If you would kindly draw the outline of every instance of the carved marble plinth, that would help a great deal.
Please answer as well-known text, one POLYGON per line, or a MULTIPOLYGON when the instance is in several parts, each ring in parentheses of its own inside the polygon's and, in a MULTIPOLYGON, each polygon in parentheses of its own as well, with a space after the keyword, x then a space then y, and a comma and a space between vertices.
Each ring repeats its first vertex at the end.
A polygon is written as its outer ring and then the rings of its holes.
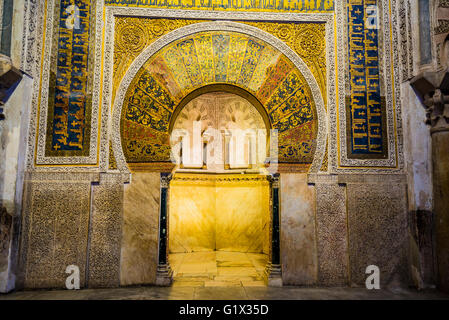
POLYGON ((276 264, 268 263, 265 270, 265 274, 267 285, 271 287, 281 287, 283 286, 282 273, 282 269, 280 264, 276 264))
POLYGON ((166 264, 158 265, 157 269, 156 278, 156 285, 159 286, 169 286, 172 284, 173 280, 173 270, 171 269, 169 264, 168 263, 166 264))

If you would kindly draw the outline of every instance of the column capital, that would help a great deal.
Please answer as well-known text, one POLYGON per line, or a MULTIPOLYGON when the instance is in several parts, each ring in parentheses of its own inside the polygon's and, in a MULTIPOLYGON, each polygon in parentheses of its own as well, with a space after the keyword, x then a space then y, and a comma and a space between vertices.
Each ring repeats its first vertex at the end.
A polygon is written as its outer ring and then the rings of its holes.
POLYGON ((279 173, 275 173, 268 176, 268 180, 269 180, 273 188, 279 188, 280 186, 280 175, 279 173))
POLYGON ((431 133, 443 131, 449 131, 449 95, 443 94, 442 90, 438 88, 433 93, 429 93, 424 96, 424 104, 426 107, 427 112, 426 117, 426 124, 431 125, 431 133))
POLYGON ((449 70, 445 70, 444 72, 426 72, 420 74, 411 80, 411 85, 420 96, 421 99, 427 112, 425 123, 431 126, 431 134, 436 132, 449 131, 449 70))
POLYGON ((160 174, 160 178, 161 188, 169 188, 169 184, 172 178, 172 174, 170 173, 164 173, 164 172, 160 174))

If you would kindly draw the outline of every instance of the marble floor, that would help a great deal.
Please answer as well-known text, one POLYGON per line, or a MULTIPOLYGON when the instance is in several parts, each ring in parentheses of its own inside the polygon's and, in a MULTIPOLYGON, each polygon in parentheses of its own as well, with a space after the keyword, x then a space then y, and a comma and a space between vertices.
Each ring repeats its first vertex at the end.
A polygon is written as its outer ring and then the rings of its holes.
POLYGON ((265 287, 266 285, 263 279, 263 274, 268 260, 268 256, 264 254, 218 251, 210 252, 175 253, 169 255, 169 261, 174 273, 174 287, 240 287, 265 287))
POLYGON ((0 294, 0 300, 449 300, 449 295, 438 292, 434 290, 420 291, 409 289, 394 289, 368 290, 364 288, 325 288, 283 287, 279 288, 273 287, 193 287, 189 286, 181 287, 165 287, 144 286, 140 287, 126 287, 110 289, 55 290, 42 290, 20 291, 7 294, 0 294))
POLYGON ((425 290, 421 291, 405 288, 383 288, 379 290, 368 290, 364 288, 355 288, 345 287, 335 288, 286 286, 282 287, 267 287, 260 278, 267 260, 267 255, 235 252, 219 252, 208 252, 172 254, 169 257, 174 273, 174 282, 172 287, 141 286, 106 289, 58 290, 30 290, 13 292, 8 294, 0 294, 0 300, 343 300, 421 300, 440 299, 449 300, 449 295, 433 290, 425 290))

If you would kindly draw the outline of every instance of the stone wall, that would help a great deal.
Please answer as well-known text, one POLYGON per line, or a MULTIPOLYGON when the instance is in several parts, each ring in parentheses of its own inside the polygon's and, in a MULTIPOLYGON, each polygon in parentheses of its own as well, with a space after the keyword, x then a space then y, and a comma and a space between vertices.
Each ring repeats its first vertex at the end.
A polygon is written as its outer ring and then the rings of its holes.
POLYGON ((90 205, 91 183, 92 178, 88 175, 64 174, 36 174, 25 181, 25 194, 22 227, 22 236, 21 241, 19 287, 32 288, 65 288, 65 280, 67 276, 65 272, 67 266, 72 265, 78 266, 80 270, 81 287, 85 287, 86 276, 87 247, 90 205))
POLYGON ((102 175, 86 173, 62 173, 42 172, 27 175, 25 182, 25 191, 20 250, 18 286, 28 288, 65 288, 65 281, 68 275, 64 272, 68 265, 78 265, 80 272, 80 287, 112 287, 120 285, 120 259, 122 228, 123 188, 123 180, 121 175, 102 175))
POLYGON ((316 214, 317 228, 317 243, 318 265, 318 284, 326 286, 343 286, 348 284, 348 255, 346 193, 346 188, 342 185, 338 184, 337 176, 325 176, 319 178, 316 184, 317 210, 316 214))
POLYGON ((32 288, 65 288, 66 267, 73 264, 80 268, 80 287, 116 287, 120 285, 145 284, 154 284, 157 261, 157 235, 159 208, 159 173, 134 174, 133 184, 128 185, 125 192, 123 176, 119 174, 57 173, 46 172, 30 174, 26 179, 21 241, 19 287, 32 288))
POLYGON ((11 215, 16 215, 16 211, 20 211, 21 193, 21 184, 23 180, 23 170, 26 150, 26 146, 30 108, 30 91, 33 84, 33 80, 25 75, 18 85, 16 89, 4 106, 5 112, 5 119, 0 122, 0 133, 0 205, 6 208, 11 215))
POLYGON ((0 262, 0 292, 7 292, 14 289, 16 257, 18 248, 17 247, 18 237, 17 230, 20 225, 20 219, 23 185, 23 181, 27 141, 28 137, 28 126, 30 115, 31 89, 33 85, 33 80, 29 77, 25 75, 20 82, 8 101, 2 107, 5 111, 5 119, 0 121, 0 210, 4 210, 12 221, 9 226, 0 226, 3 230, 9 229, 10 235, 8 239, 12 240, 7 244, 3 242, 3 246, 7 246, 8 256, 0 262), (12 225, 18 225, 14 228, 12 225))
POLYGON ((350 285, 355 286, 364 286, 367 277, 366 268, 370 265, 376 265, 380 268, 382 286, 406 286, 410 284, 409 246, 409 232, 407 216, 407 200, 405 175, 311 175, 281 174, 281 260, 284 284, 305 285, 340 286, 350 285))
POLYGON ((381 274, 380 285, 395 285, 408 284, 410 280, 409 276, 410 272, 408 264, 408 235, 407 212, 406 183, 403 176, 387 175, 389 176, 378 176, 340 177, 340 182, 344 181, 347 185, 348 236, 350 269, 349 279, 351 284, 364 285, 367 276, 365 272, 367 266, 374 265, 379 267, 381 274))
POLYGON ((121 249, 122 229, 123 219, 122 215, 123 209, 123 181, 120 174, 105 174, 100 176, 100 183, 92 185, 92 200, 90 216, 90 226, 88 243, 89 249, 89 255, 87 264, 88 268, 88 287, 116 287, 120 285, 120 263, 121 249))
MULTIPOLYGON (((155 283, 158 251, 158 230, 160 183, 160 173, 133 173, 130 185, 125 183, 121 174, 35 174, 28 176, 26 182, 20 263, 21 269, 19 280, 22 286, 28 288, 64 288, 66 276, 65 269, 70 263, 80 267, 82 287, 111 287, 155 283)), ((373 175, 311 175, 290 173, 281 175, 280 193, 281 223, 281 259, 284 285, 365 286, 366 266, 375 265, 381 269, 381 286, 398 286, 410 284, 410 269, 409 230, 407 218, 407 192, 404 175, 377 176, 373 175)))
MULTIPOLYGON (((442 259, 436 256, 445 255, 445 247, 440 254, 438 247, 447 245, 443 235, 443 244, 439 239, 439 231, 449 234, 448 226, 439 227, 439 221, 446 225, 447 211, 443 208, 443 212, 437 212, 437 208, 442 208, 439 203, 442 196, 442 204, 446 203, 447 195, 438 191, 440 184, 437 166, 442 161, 431 156, 431 149, 436 147, 436 143, 431 142, 431 133, 437 122, 440 126, 445 121, 437 121, 441 115, 446 113, 439 109, 445 104, 446 99, 439 99, 435 91, 447 92, 446 71, 449 65, 449 37, 449 6, 447 1, 400 0, 398 14, 401 49, 400 67, 402 76, 401 92, 402 116, 404 147, 405 169, 407 177, 409 204, 408 204, 410 227, 410 256, 412 268, 412 278, 415 286, 420 288, 433 287, 437 283, 448 291, 449 285, 440 285, 444 282, 449 283, 448 276, 444 281, 441 276, 437 280, 437 269, 447 270, 449 262, 442 266, 438 266, 442 259)), ((446 256, 443 260, 449 261, 446 256)))
POLYGON ((402 85, 402 102, 406 107, 403 112, 403 118, 405 154, 405 168, 407 175, 407 189, 410 235, 410 262, 412 266, 412 279, 415 286, 421 288, 430 287, 434 285, 435 281, 435 270, 433 246, 434 238, 433 223, 432 165, 430 128, 425 124, 426 115, 426 111, 418 97, 408 82, 402 85))
MULTIPOLYGON (((27 288, 64 288, 66 276, 65 269, 70 263, 80 267, 82 287, 109 287, 155 283, 158 251, 158 230, 160 183, 160 173, 133 173, 130 184, 124 185, 124 178, 118 174, 35 174, 26 179, 22 239, 20 284, 27 288)), ((401 175, 378 176, 372 175, 311 175, 290 173, 281 175, 280 195, 281 221, 281 259, 284 285, 364 286, 366 277, 366 267, 373 264, 380 268, 382 285, 397 286, 410 284, 409 243, 405 178, 401 175)))
POLYGON ((12 14, 6 20, 1 17, 2 30, 0 36, 3 32, 8 33, 7 37, 2 37, 0 64, 0 72, 2 77, 0 85, 1 89, 0 116, 0 207, 2 218, 1 227, 3 239, 1 245, 2 251, 0 261, 0 293, 8 292, 14 289, 18 240, 18 235, 17 231, 20 225, 20 218, 23 181, 23 169, 26 150, 26 141, 28 137, 28 132, 31 96, 33 81, 30 76, 24 75, 19 84, 15 86, 22 76, 22 72, 18 70, 22 62, 23 20, 25 0, 14 0, 13 7, 3 11, 3 0, 0 6, 0 13, 12 14), (9 234, 6 238, 7 229, 9 234))

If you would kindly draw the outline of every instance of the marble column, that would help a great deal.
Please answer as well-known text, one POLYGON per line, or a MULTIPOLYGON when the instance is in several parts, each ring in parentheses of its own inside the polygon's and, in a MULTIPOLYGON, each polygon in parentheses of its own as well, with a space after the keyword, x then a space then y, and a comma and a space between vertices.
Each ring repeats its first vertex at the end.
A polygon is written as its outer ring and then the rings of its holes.
POLYGON ((449 292, 449 191, 449 73, 426 73, 416 77, 412 82, 412 86, 420 93, 427 111, 427 118, 426 122, 430 127, 430 132, 432 140, 433 191, 434 201, 434 212, 437 268, 438 272, 437 279, 438 288, 443 291, 449 292))
POLYGON ((160 208, 159 231, 159 242, 158 263, 156 277, 156 285, 161 286, 170 286, 173 280, 173 272, 170 267, 168 259, 168 206, 169 184, 172 177, 170 173, 161 173, 161 187, 160 208))
POLYGON ((428 117, 427 122, 431 125, 432 149, 433 181, 434 205, 435 217, 436 247, 438 274, 438 285, 440 289, 449 292, 449 95, 444 95, 440 89, 437 89, 432 97, 426 96, 425 102, 428 112, 428 117))
POLYGON ((271 247, 270 251, 269 260, 265 271, 267 279, 268 286, 279 287, 283 285, 282 276, 282 270, 280 258, 280 217, 279 202, 280 176, 278 172, 269 177, 270 182, 271 186, 271 211, 272 215, 271 220, 271 247))

